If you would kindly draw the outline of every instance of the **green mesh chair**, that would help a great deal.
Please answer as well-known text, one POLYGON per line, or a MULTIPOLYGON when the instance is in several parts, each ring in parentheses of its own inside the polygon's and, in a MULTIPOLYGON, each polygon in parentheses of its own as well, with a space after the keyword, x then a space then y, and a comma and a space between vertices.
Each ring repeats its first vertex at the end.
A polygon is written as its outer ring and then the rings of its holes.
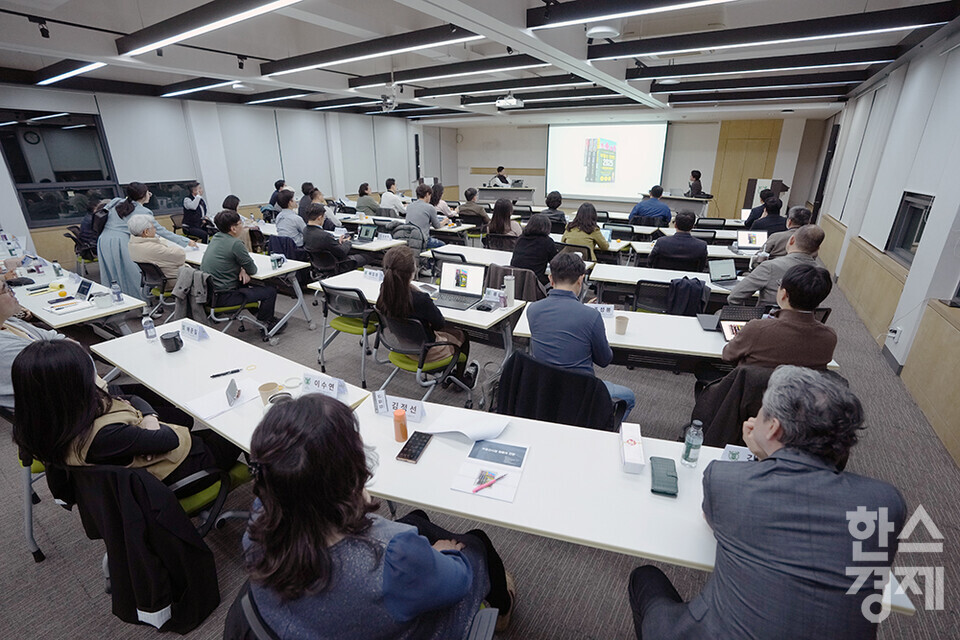
POLYGON ((319 281, 324 296, 323 307, 323 321, 321 333, 321 345, 318 349, 318 361, 323 373, 326 365, 324 353, 326 347, 341 333, 360 336, 361 357, 360 368, 361 388, 366 388, 365 366, 366 358, 370 351, 368 339, 370 334, 377 332, 379 320, 374 308, 366 299, 362 291, 354 288, 342 288, 334 287, 319 281), (333 332, 327 337, 328 326, 333 332), (328 321, 331 312, 334 316, 328 321))
POLYGON ((176 302, 171 291, 167 291, 168 280, 159 267, 151 263, 135 262, 141 273, 141 290, 148 299, 157 301, 155 307, 149 312, 149 316, 154 316, 166 306, 170 312, 161 323, 167 322, 174 313, 176 302))
POLYGON ((375 359, 380 364, 391 364, 395 367, 379 390, 384 390, 400 370, 415 374, 417 383, 428 390, 421 400, 426 402, 439 382, 454 384, 468 393, 468 399, 464 407, 472 408, 472 389, 452 374, 459 363, 465 363, 467 358, 462 352, 460 345, 443 341, 429 341, 427 332, 419 320, 412 319, 398 319, 381 316, 375 347, 378 354, 381 343, 389 352, 386 360, 375 359), (432 347, 446 345, 453 347, 452 355, 437 361, 426 362, 427 353, 432 347))
MULTIPOLYGON (((260 328, 266 336, 266 326, 254 317, 253 313, 259 309, 259 302, 251 302, 240 305, 218 306, 215 303, 216 294, 214 288, 212 276, 206 274, 205 278, 207 293, 207 301, 205 305, 209 319, 216 324, 227 322, 226 326, 221 331, 226 332, 235 321, 240 323, 239 332, 245 331, 244 323, 249 322, 260 328), (247 314, 243 315, 246 310, 247 314)), ((278 338, 272 338, 269 343, 274 346, 279 342, 278 338)))
POLYGON ((175 494, 181 506, 189 517, 199 516, 201 520, 197 529, 201 536, 205 536, 213 526, 221 528, 226 520, 231 518, 247 520, 249 513, 245 511, 231 511, 223 512, 222 508, 227 496, 230 491, 251 480, 247 464, 238 462, 227 473, 216 469, 209 469, 197 472, 169 486, 175 494), (192 485, 211 476, 220 476, 216 482, 196 492, 192 489, 192 485))

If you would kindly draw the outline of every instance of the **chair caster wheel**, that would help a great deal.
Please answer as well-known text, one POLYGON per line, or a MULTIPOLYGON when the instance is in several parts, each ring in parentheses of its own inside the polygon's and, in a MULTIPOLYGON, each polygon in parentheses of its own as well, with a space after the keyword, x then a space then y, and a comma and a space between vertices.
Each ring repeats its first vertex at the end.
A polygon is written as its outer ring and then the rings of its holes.
POLYGON ((219 518, 215 521, 214 526, 214 528, 218 530, 222 530, 225 525, 225 520, 221 518, 219 518))
POLYGON ((32 504, 36 505, 40 503, 41 502, 41 498, 39 496, 36 492, 33 492, 31 498, 32 504))
POLYGON ((317 306, 319 306, 319 302, 316 300, 314 301, 313 301, 312 305, 316 307, 317 306))
POLYGON ((273 337, 268 340, 270 346, 277 346, 279 343, 279 338, 277 337, 273 337))
POLYGON ((472 400, 469 400, 465 402, 464 407, 468 409, 472 409, 473 405, 473 404, 472 400))
POLYGON ((241 333, 246 331, 245 325, 241 324, 238 329, 239 330, 237 331, 241 333))
POLYGON ((312 330, 316 330, 317 326, 318 325, 314 322, 310 322, 308 326, 309 330, 314 331, 312 330))
POLYGON ((31 552, 35 563, 41 562, 45 560, 45 555, 40 549, 36 549, 38 550, 31 552))

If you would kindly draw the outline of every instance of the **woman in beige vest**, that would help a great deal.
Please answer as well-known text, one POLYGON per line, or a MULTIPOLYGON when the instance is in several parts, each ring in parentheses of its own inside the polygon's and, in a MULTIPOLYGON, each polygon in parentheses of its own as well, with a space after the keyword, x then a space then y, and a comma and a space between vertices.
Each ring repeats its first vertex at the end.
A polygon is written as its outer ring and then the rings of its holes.
POLYGON ((227 471, 237 462, 238 448, 209 431, 193 434, 185 427, 160 423, 152 407, 137 396, 113 397, 99 386, 93 361, 79 344, 68 340, 33 342, 15 358, 12 369, 15 403, 14 439, 24 452, 47 465, 62 466, 113 465, 145 469, 166 484, 172 484, 198 471, 214 467, 227 471))

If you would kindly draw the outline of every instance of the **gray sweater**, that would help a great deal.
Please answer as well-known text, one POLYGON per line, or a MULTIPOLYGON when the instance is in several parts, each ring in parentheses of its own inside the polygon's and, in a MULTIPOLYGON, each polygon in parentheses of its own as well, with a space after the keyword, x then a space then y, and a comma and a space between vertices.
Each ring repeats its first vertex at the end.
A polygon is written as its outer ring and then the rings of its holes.
POLYGON ((55 331, 43 329, 16 318, 9 318, 0 331, 0 406, 10 409, 14 409, 14 394, 11 373, 12 364, 19 353, 34 341, 43 340, 55 340, 64 339, 63 335, 55 331), (24 338, 6 329, 12 327, 27 334, 30 338, 24 338))

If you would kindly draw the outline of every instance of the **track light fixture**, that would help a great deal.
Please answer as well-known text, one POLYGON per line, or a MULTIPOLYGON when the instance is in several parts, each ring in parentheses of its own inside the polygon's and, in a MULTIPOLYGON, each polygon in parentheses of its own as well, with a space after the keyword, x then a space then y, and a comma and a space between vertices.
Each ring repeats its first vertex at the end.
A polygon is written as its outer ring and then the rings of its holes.
POLYGON ((49 39, 50 37, 49 29, 47 28, 45 19, 33 16, 28 17, 28 19, 32 23, 37 24, 42 38, 49 39))
POLYGON ((247 61, 247 56, 239 55, 237 57, 238 69, 243 70, 244 68, 244 63, 246 59, 247 61))

